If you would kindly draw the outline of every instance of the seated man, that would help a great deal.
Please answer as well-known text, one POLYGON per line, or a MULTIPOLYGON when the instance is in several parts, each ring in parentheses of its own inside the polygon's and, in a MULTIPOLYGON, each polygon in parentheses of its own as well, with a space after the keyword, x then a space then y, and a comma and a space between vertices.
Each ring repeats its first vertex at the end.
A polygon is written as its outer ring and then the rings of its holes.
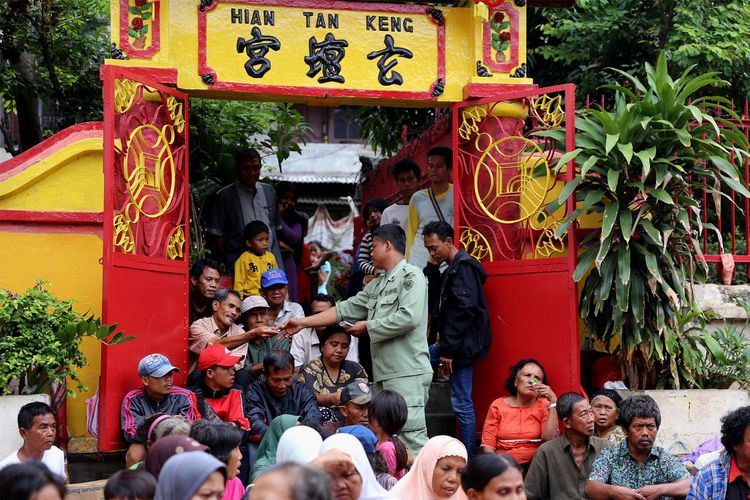
POLYGON ((744 499, 750 497, 750 405, 736 409, 722 418, 721 434, 721 442, 724 447, 717 459, 702 468, 693 480, 687 498, 691 500, 738 499, 744 499))
MULTIPOLYGON (((290 351, 295 361, 295 373, 299 370, 300 366, 315 359, 320 358, 320 343, 318 334, 323 332, 326 327, 318 327, 314 328, 305 328, 292 337, 290 351)), ((313 314, 317 314, 335 306, 335 300, 331 296, 324 294, 317 294, 313 296, 310 308, 313 314)), ((346 359, 350 361, 358 362, 358 337, 352 336, 351 341, 346 359)))
MULTIPOLYGON (((304 317, 304 311, 300 305, 286 300, 288 292, 288 281, 285 272, 280 269, 272 269, 265 272, 261 275, 261 295, 265 298, 269 305, 270 309, 270 314, 269 321, 273 327, 280 325, 290 318, 300 318, 304 317)), ((288 341, 283 350, 289 350, 288 341)))
POLYGON ((260 296, 249 296, 244 299, 241 305, 241 311, 240 320, 247 332, 258 332, 248 343, 248 348, 244 366, 250 372, 252 381, 257 380, 263 373, 263 360, 266 354, 274 350, 286 350, 289 343, 288 339, 270 326, 270 309, 266 300, 260 296))
POLYGON ((524 481, 528 500, 536 499, 561 498, 570 499, 585 498, 584 490, 595 459, 602 449, 611 446, 608 441, 594 436, 594 415, 589 401, 579 394, 574 392, 562 394, 558 399, 556 409, 558 420, 564 427, 564 433, 559 437, 542 444, 535 453, 524 481))
POLYGON ((189 318, 191 324, 197 320, 212 315, 212 304, 214 296, 219 286, 221 276, 218 263, 209 259, 201 259, 194 263, 190 270, 189 318))
POLYGON ((372 400, 372 391, 370 387, 367 383, 360 381, 356 381, 349 384, 341 391, 339 409, 344 417, 343 421, 336 424, 336 427, 343 427, 355 425, 362 425, 367 426, 369 422, 368 415, 370 404, 372 400))
POLYGON ((246 393, 246 410, 251 428, 251 439, 259 442, 267 430, 270 423, 274 418, 282 414, 297 415, 302 420, 309 420, 321 424, 323 418, 318 408, 317 399, 311 389, 305 383, 293 381, 293 371, 294 361, 290 353, 286 351, 276 350, 267 354, 263 361, 265 380, 257 381, 250 385, 246 393))
POLYGON ((250 427, 243 408, 243 395, 240 390, 234 388, 235 378, 235 366, 240 360, 239 356, 234 355, 224 346, 217 344, 212 344, 202 351, 198 360, 198 368, 201 374, 199 383, 190 389, 195 393, 199 412, 205 420, 220 420, 237 425, 240 429, 248 431, 250 427))
POLYGON ((137 431, 140 424, 148 417, 156 413, 184 416, 190 422, 200 417, 197 408, 195 395, 186 389, 173 386, 173 372, 179 372, 178 368, 174 367, 166 356, 156 353, 145 356, 140 361, 138 367, 138 374, 144 387, 128 392, 124 398, 121 407, 121 426, 126 442, 130 444, 126 457, 127 468, 145 459, 145 443, 137 431))
MULTIPOLYGON (((248 343, 255 340, 266 338, 275 333, 274 330, 264 325, 246 332, 243 328, 235 323, 241 312, 240 294, 236 290, 228 289, 219 289, 216 293, 212 304, 213 314, 209 317, 198 320, 191 325, 189 332, 190 366, 191 375, 189 379, 191 385, 197 384, 198 376, 195 372, 198 356, 208 345, 215 344, 222 345, 230 350, 232 354, 243 359, 236 365, 238 385, 245 386, 250 383, 250 374, 242 369, 245 365, 244 359, 248 352, 248 343)), ((289 345, 286 339, 284 345, 289 345)))
POLYGON ((683 498, 687 495, 690 485, 690 476, 688 471, 677 459, 662 448, 654 445, 657 432, 661 422, 660 412, 656 402, 649 396, 632 396, 621 403, 618 423, 624 430, 626 439, 618 445, 603 450, 594 463, 585 492, 592 500, 616 498, 651 499, 662 497, 672 497, 683 498))
POLYGON ((0 462, 0 469, 10 465, 34 461, 41 461, 51 472, 59 477, 62 481, 66 481, 64 452, 59 448, 53 445, 56 436, 57 426, 53 408, 44 402, 32 402, 21 407, 17 418, 19 432, 23 440, 23 445, 0 462))
MULTIPOLYGON (((191 324, 189 331, 189 339, 190 373, 196 368, 199 354, 210 344, 220 344, 231 350, 234 355, 244 358, 247 353, 247 344, 249 337, 240 326, 234 324, 240 313, 241 298, 238 291, 231 289, 222 288, 216 291, 212 304, 212 315, 198 320, 191 324)), ((241 369, 243 364, 238 364, 237 369, 241 369)))

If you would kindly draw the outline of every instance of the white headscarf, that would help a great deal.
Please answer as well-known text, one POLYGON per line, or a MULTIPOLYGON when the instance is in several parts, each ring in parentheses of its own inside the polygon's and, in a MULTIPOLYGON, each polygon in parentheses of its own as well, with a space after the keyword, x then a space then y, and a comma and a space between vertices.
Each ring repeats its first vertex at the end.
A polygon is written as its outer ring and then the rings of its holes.
MULTIPOLYGON (((433 500, 436 496, 432 489, 433 474, 437 463, 441 458, 453 456, 468 460, 467 451, 464 445, 457 439, 447 436, 435 436, 428 441, 419 453, 411 469, 394 487, 390 492, 398 497, 413 500, 433 500)), ((460 485, 455 493, 451 496, 449 500, 466 500, 467 497, 460 485)))
POLYGON ((289 461, 303 464, 307 464, 317 457, 319 453, 320 447, 323 442, 319 433, 310 427, 306 426, 295 426, 288 429, 282 434, 277 446, 276 455, 276 463, 280 463, 289 461))
POLYGON ((358 439, 352 435, 348 434, 334 434, 326 439, 320 448, 320 454, 333 449, 336 449, 345 453, 351 457, 355 467, 360 475, 362 480, 362 486, 360 495, 358 500, 391 500, 395 498, 379 484, 370 465, 364 449, 358 439))

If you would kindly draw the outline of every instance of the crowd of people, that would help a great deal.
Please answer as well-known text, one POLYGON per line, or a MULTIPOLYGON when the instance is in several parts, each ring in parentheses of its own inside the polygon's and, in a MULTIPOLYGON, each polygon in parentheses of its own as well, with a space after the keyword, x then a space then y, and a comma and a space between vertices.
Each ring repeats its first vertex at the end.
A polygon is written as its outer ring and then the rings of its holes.
MULTIPOLYGON (((211 412, 197 415, 193 397, 192 422, 187 416, 153 413, 137 427, 145 449, 145 460, 112 475, 104 487, 104 499, 121 500, 261 499, 265 500, 392 499, 425 500, 448 499, 646 499, 687 498, 692 500, 745 499, 750 491, 750 406, 741 407, 722 417, 721 449, 708 454, 714 457, 691 474, 683 463, 654 442, 661 424, 661 412, 653 399, 641 394, 622 400, 616 392, 602 389, 590 399, 577 392, 567 392, 556 399, 552 391, 537 396, 531 405, 513 406, 515 395, 503 399, 508 405, 485 423, 482 441, 502 436, 516 439, 496 439, 496 445, 472 456, 461 441, 445 434, 432 437, 414 455, 398 437, 409 414, 405 399, 397 392, 386 389, 376 393, 366 382, 353 382, 342 388, 339 407, 344 419, 330 426, 317 416, 284 413, 271 419, 252 455, 251 465, 246 461, 247 419, 211 412), (540 420, 517 425, 539 401, 545 404, 540 420), (544 435, 553 414, 562 431, 544 435), (595 404, 612 405, 612 411, 594 412, 595 404), (614 419, 621 433, 611 431, 614 419)), ((61 500, 65 498, 65 463, 62 451, 53 445, 56 425, 53 409, 44 402, 25 404, 17 418, 23 446, 0 462, 0 498, 12 500, 61 500)), ((524 365, 509 371, 517 393, 536 386, 524 374, 535 361, 526 359, 524 365)), ((236 359, 224 348, 228 368, 236 359)))
MULTIPOLYGON (((161 353, 148 354, 133 368, 142 383, 123 399, 120 416, 123 438, 128 444, 125 468, 109 478, 103 495, 108 499, 411 499, 565 499, 748 498, 750 471, 750 407, 737 409, 722 420, 722 451, 693 478, 683 464, 654 442, 662 420, 658 407, 649 396, 631 396, 623 401, 617 392, 603 388, 589 395, 573 392, 557 395, 548 381, 544 366, 532 357, 520 360, 510 368, 505 385, 508 395, 492 402, 479 429, 472 394, 475 362, 487 354, 492 340, 487 302, 481 287, 488 276, 479 262, 456 245, 453 222, 450 149, 438 146, 427 153, 430 187, 418 191, 421 169, 413 160, 397 162, 393 173, 402 198, 388 208, 382 200, 369 200, 365 210, 368 232, 357 250, 359 281, 353 280, 348 298, 338 301, 325 292, 330 273, 323 247, 312 241, 314 263, 307 265, 302 251, 307 221, 295 211, 294 187, 282 183, 276 189, 259 182, 260 158, 252 149, 237 155, 238 182, 220 191, 209 226, 222 262, 198 260, 191 270, 188 387, 174 386, 174 375, 181 370, 161 353), (428 437, 425 410, 432 382, 446 381, 459 435, 428 437), (220 288, 222 265, 234 270, 234 288, 220 288), (307 283, 301 276, 313 269, 307 283)), ((65 454, 54 445, 56 423, 53 408, 43 403, 28 403, 17 416, 23 446, 0 463, 0 498, 64 499, 65 454)))

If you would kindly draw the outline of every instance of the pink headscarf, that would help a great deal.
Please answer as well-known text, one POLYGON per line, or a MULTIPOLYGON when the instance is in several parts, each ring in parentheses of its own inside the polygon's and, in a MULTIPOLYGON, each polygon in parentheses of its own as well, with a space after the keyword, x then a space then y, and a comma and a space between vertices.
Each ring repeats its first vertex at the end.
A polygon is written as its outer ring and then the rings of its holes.
MULTIPOLYGON (((466 448, 459 440, 448 436, 437 436, 430 439, 421 450, 409 472, 395 485, 391 492, 395 496, 399 498, 407 498, 411 500, 433 500, 437 498, 432 489, 433 473, 437 463, 442 457, 455 456, 468 460, 466 448)), ((468 500, 459 484, 457 491, 451 496, 449 500, 468 500)))

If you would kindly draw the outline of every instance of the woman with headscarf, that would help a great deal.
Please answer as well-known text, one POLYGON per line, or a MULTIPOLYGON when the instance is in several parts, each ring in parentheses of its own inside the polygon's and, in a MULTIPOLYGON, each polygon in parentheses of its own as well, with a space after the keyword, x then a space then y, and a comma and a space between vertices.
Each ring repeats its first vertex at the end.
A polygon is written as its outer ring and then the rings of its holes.
POLYGON ((291 461, 302 464, 307 464, 317 457, 323 441, 318 431, 308 426, 300 425, 288 429, 284 432, 279 440, 276 452, 276 462, 279 463, 291 461))
POLYGON ((275 188, 279 205, 279 209, 282 229, 279 234, 279 241, 283 262, 283 268, 289 282, 289 297, 291 302, 299 302, 299 294, 298 271, 302 258, 304 237, 307 233, 308 225, 308 219, 296 210, 297 197, 296 186, 290 182, 282 181, 277 184, 275 188))
POLYGON ((174 455, 192 451, 199 451, 207 454, 209 448, 193 439, 182 435, 170 435, 157 440, 151 447, 145 461, 145 469, 153 475, 155 479, 160 480, 160 472, 166 461, 174 455))
POLYGON ((616 424, 619 413, 619 406, 622 401, 621 397, 616 391, 609 389, 598 389, 592 393, 591 404, 595 420, 595 430, 594 435, 607 440, 614 444, 618 444, 625 439, 625 435, 621 427, 616 424))
POLYGON ((255 456, 255 461, 251 473, 250 482, 254 482, 261 473, 269 467, 277 463, 277 452, 279 441, 285 431, 297 425, 299 417, 294 415, 283 414, 273 419, 269 428, 261 441, 255 456))
POLYGON ((324 440, 320 450, 321 455, 331 450, 337 450, 349 456, 353 462, 356 473, 347 476, 340 473, 343 469, 339 468, 325 469, 332 476, 331 489, 335 500, 346 498, 357 500, 384 500, 395 498, 379 484, 371 467, 362 445, 358 439, 350 434, 335 434, 324 440))
POLYGON ((468 455, 465 446, 457 439, 447 436, 435 436, 428 441, 418 455, 411 469, 396 485, 390 492, 396 497, 412 500, 429 500, 440 499, 463 500, 467 498, 461 487, 461 473, 467 463, 468 455))
POLYGON ((211 454, 200 451, 189 451, 170 457, 165 463, 158 480, 155 500, 190 500, 196 497, 206 500, 220 500, 223 496, 227 473, 225 465, 211 454))

